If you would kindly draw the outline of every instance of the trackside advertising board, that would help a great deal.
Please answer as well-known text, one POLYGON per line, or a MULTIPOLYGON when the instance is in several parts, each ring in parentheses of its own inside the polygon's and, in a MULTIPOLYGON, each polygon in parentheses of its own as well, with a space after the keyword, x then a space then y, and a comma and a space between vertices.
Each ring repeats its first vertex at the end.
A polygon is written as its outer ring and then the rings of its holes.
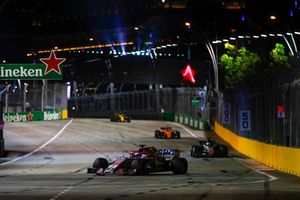
POLYGON ((61 114, 65 111, 59 110, 55 110, 51 111, 47 111, 41 112, 43 111, 29 112, 21 112, 9 113, 5 113, 3 116, 3 121, 6 122, 23 122, 34 121, 53 120, 58 120, 63 119, 63 114, 61 114))
POLYGON ((40 80, 44 79, 51 80, 62 80, 62 73, 61 69, 60 64, 66 60, 63 58, 57 58, 54 52, 55 51, 51 51, 49 58, 42 58, 40 59, 41 63, 33 64, 0 64, 0 80, 18 80, 16 79, 25 80, 40 80))

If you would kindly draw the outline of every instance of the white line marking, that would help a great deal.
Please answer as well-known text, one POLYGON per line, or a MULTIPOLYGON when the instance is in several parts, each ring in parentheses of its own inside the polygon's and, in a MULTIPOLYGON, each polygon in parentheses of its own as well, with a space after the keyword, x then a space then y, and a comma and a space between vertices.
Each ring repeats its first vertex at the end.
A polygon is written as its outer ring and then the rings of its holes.
MULTIPOLYGON (((241 162, 240 163, 249 168, 253 170, 258 173, 268 177, 269 178, 268 181, 273 181, 279 178, 276 177, 261 171, 257 170, 256 169, 245 164, 241 162)), ((226 183, 211 183, 214 184, 230 185, 241 184, 246 184, 261 183, 266 181, 264 180, 260 180, 258 181, 242 182, 226 183)), ((173 124, 182 128, 188 132, 188 133, 194 137, 194 138, 199 139, 199 137, 198 137, 192 132, 188 129, 182 125, 178 123, 172 122, 173 124)))
POLYGON ((271 175, 264 172, 258 170, 249 166, 247 166, 256 172, 266 176, 270 179, 267 181, 273 181, 279 178, 276 177, 271 175))
MULTIPOLYGON (((264 172, 258 170, 250 166, 245 164, 238 159, 237 159, 239 162, 240 163, 246 167, 247 167, 258 173, 268 177, 269 178, 268 181, 273 181, 279 179, 276 177, 271 175, 264 172)), ((229 185, 244 184, 250 184, 259 183, 263 183, 267 180, 258 180, 258 181, 242 182, 225 183, 218 183, 224 185, 229 185)))
MULTIPOLYGON (((210 183, 211 186, 224 185, 235 185, 248 184, 252 184, 263 183, 267 180, 264 179, 262 180, 253 181, 237 182, 225 182, 221 183, 223 182, 215 183, 210 183)), ((266 181, 273 181, 279 178, 276 177, 261 171, 259 171, 252 167, 245 164, 240 161, 238 160, 240 159, 235 159, 239 161, 239 163, 240 163, 246 167, 247 167, 251 169, 257 173, 261 174, 268 177, 269 179, 266 181)))
POLYGON ((62 196, 66 193, 73 189, 75 187, 73 186, 69 186, 68 188, 57 194, 49 200, 54 200, 62 196))
POLYGON ((191 131, 182 125, 174 122, 171 123, 182 128, 185 130, 191 135, 195 138, 197 139, 200 137, 198 137, 191 131))
POLYGON ((39 185, 35 186, 29 186, 25 185, 27 186, 0 186, 0 189, 65 189, 69 187, 67 186, 43 186, 39 185))
POLYGON ((57 134, 45 143, 36 149, 29 153, 23 156, 19 157, 7 162, 3 163, 0 164, 0 166, 7 165, 17 161, 21 159, 23 159, 39 151, 47 145, 53 141, 73 122, 73 119, 71 119, 57 134))

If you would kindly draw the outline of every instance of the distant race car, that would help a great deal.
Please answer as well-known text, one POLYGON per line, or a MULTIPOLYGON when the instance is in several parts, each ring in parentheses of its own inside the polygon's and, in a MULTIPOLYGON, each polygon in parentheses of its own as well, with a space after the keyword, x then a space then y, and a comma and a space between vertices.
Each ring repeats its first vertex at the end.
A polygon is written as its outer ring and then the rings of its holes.
POLYGON ((137 175, 145 175, 150 173, 157 172, 171 171, 175 174, 186 174, 188 167, 187 159, 180 157, 180 151, 176 149, 162 149, 158 150, 154 147, 145 147, 145 145, 140 145, 140 148, 136 151, 129 152, 127 158, 126 156, 122 156, 110 164, 108 162, 105 158, 98 158, 94 160, 93 166, 87 169, 87 173, 94 173, 98 175, 118 174, 119 175, 123 174, 126 175, 136 174, 137 175))
POLYGON ((156 130, 155 133, 155 138, 170 139, 168 138, 179 139, 181 138, 181 135, 179 131, 172 129, 172 127, 167 126, 165 127, 161 127, 160 130, 156 130))
POLYGON ((129 122, 131 121, 131 117, 128 116, 123 113, 115 113, 111 116, 110 120, 113 122, 129 122))
POLYGON ((227 157, 228 155, 228 147, 224 145, 217 143, 211 140, 202 140, 204 141, 199 141, 200 145, 193 145, 191 149, 191 156, 194 157, 227 157))

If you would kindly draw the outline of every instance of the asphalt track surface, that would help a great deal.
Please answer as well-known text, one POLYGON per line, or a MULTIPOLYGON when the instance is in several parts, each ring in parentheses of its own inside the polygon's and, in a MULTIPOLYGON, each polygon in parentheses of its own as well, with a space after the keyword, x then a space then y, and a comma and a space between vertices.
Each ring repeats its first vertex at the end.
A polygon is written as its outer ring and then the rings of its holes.
POLYGON ((0 200, 20 199, 33 200, 37 199, 48 200, 65 200, 69 199, 106 200, 151 199, 178 200, 186 199, 203 200, 228 199, 259 200, 300 199, 300 178, 273 170, 231 151, 232 156, 228 158, 190 158, 190 146, 197 143, 197 139, 205 138, 205 132, 194 130, 179 124, 157 121, 144 121, 134 120, 129 123, 119 123, 111 122, 107 119, 75 119, 67 121, 58 121, 19 123, 7 123, 4 130, 4 135, 6 143, 7 158, 0 158, 0 200), (131 150, 136 150, 139 144, 154 146, 158 148, 179 148, 183 157, 187 158, 189 165, 188 173, 184 175, 174 175, 170 172, 152 174, 145 176, 98 176, 86 173, 86 168, 90 166, 96 157, 104 157, 111 161, 117 157, 131 150), (168 124, 181 132, 182 139, 166 140, 154 138, 154 131, 160 127, 168 124))

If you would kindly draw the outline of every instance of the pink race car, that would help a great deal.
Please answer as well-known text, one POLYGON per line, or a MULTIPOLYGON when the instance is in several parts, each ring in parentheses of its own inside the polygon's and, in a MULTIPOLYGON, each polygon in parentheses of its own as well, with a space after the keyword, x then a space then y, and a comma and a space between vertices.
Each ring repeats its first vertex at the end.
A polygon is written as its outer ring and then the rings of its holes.
POLYGON ((99 158, 95 159, 92 167, 87 170, 88 173, 94 173, 98 175, 115 174, 132 175, 130 174, 143 175, 155 172, 171 171, 175 174, 186 174, 188 167, 187 159, 180 157, 180 151, 176 149, 162 149, 158 150, 154 147, 145 147, 145 145, 140 145, 139 151, 133 151, 128 153, 128 157, 123 156, 117 159, 109 165, 107 159, 103 158, 99 158))

